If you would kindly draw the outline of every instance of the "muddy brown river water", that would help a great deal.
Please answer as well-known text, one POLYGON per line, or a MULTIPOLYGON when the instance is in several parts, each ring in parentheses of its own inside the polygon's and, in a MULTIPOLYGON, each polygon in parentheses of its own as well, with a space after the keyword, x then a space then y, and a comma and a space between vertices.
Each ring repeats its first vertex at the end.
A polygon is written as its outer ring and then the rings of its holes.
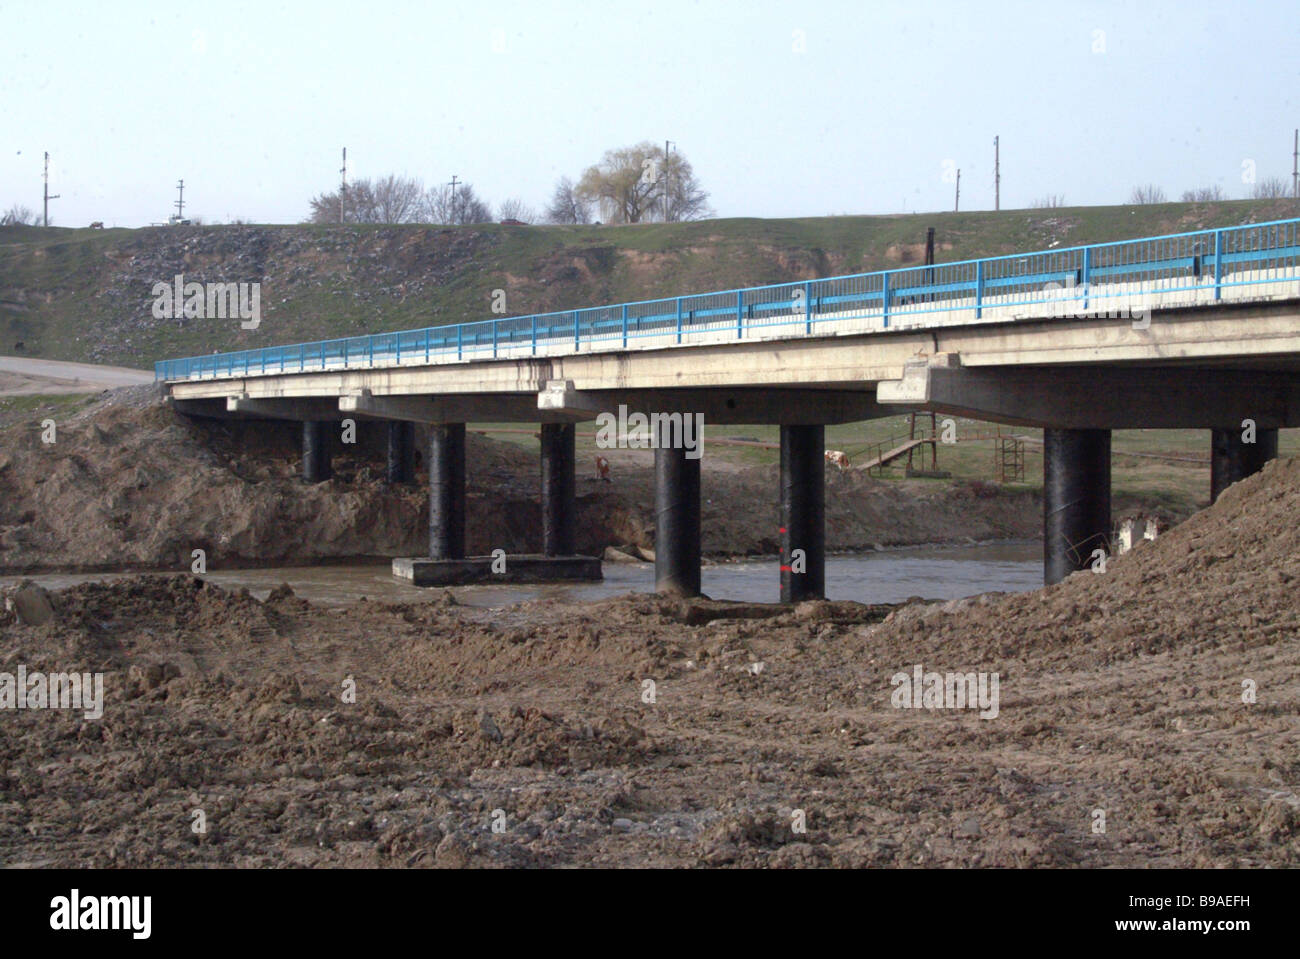
MULTIPOLYGON (((826 567, 827 599, 891 604, 917 595, 929 599, 951 599, 992 591, 1016 592, 1042 586, 1042 546, 1034 541, 963 546, 901 548, 868 553, 828 556, 826 567)), ((382 563, 226 570, 210 569, 204 578, 231 591, 244 587, 261 600, 278 584, 288 582, 299 597, 321 605, 348 605, 364 597, 385 602, 410 602, 433 597, 437 592, 412 586, 392 576, 382 563)), ((540 598, 591 601, 634 592, 654 592, 654 565, 604 563, 604 582, 567 585, 515 586, 472 586, 453 589, 457 600, 466 606, 497 607, 540 598)), ((754 602, 776 602, 779 597, 778 562, 774 559, 708 564, 702 570, 703 591, 712 598, 754 602)), ((0 585, 31 578, 52 590, 85 582, 112 581, 134 572, 76 574, 58 573, 0 577, 0 585)))

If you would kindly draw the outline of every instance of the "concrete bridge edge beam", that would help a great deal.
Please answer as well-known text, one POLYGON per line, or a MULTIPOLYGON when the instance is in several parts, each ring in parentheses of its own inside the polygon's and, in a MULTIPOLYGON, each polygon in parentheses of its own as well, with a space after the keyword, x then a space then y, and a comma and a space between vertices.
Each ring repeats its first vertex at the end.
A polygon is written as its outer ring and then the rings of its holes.
POLYGON ((1074 572, 1092 567, 1094 550, 1101 549, 1110 554, 1111 514, 1111 431, 1106 429, 1049 429, 1044 429, 1044 584, 1053 586, 1074 572))
POLYGON ((541 486, 543 541, 543 554, 549 557, 575 555, 576 486, 575 479, 575 425, 571 423, 542 423, 540 431, 541 486))
POLYGON ((457 560, 465 558, 465 478, 466 428, 464 423, 433 424, 429 429, 429 557, 436 560, 457 560))
POLYGON ((701 592, 701 503, 700 458, 689 458, 684 448, 656 447, 655 453, 656 540, 655 545, 655 584, 657 593, 685 597, 699 596, 701 592))
POLYGON ((825 427, 820 425, 780 425, 781 537, 780 596, 783 604, 825 598, 825 526, 824 522, 825 480, 825 427), (793 552, 797 549, 803 551, 802 573, 794 571, 793 552))

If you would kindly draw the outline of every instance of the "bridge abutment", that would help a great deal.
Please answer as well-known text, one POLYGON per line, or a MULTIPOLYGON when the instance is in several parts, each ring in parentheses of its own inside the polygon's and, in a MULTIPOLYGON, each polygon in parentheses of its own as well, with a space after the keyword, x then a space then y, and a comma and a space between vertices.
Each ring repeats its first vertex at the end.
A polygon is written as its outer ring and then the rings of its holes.
POLYGON ((429 462, 428 466, 430 507, 429 524, 429 558, 435 560, 459 560, 465 558, 465 469, 466 429, 464 423, 432 424, 429 435, 429 462))
POLYGON ((1212 429, 1211 480, 1211 503, 1215 502, 1224 489, 1236 482, 1258 472, 1269 461, 1278 456, 1278 429, 1257 428, 1254 444, 1243 442, 1241 427, 1224 428, 1212 429))
POLYGON ((414 424, 408 421, 390 420, 387 424, 387 448, 386 477, 389 484, 411 484, 414 480, 414 424))
POLYGON ((306 483, 319 483, 330 479, 332 475, 331 454, 329 429, 333 424, 327 421, 305 420, 303 424, 302 459, 302 477, 306 483))
POLYGON ((543 554, 549 557, 575 555, 575 443, 576 429, 573 423, 542 423, 540 432, 543 541, 543 554))
POLYGON ((1111 509, 1111 431, 1106 429, 1049 429, 1044 430, 1044 585, 1057 583, 1076 571, 1091 567, 1096 549, 1110 553, 1111 509))
POLYGON ((655 553, 655 583, 657 593, 689 597, 701 595, 701 555, 700 458, 688 458, 686 449, 659 447, 655 449, 656 532, 655 553))
POLYGON ((783 604, 825 598, 824 502, 825 430, 822 425, 781 425, 780 430, 781 537, 780 595, 783 604))

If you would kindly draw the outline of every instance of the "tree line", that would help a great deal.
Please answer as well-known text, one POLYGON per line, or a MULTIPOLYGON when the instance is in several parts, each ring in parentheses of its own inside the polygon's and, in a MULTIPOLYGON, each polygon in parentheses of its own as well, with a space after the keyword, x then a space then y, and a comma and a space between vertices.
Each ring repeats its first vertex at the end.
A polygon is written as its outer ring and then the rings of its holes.
POLYGON ((419 179, 392 175, 375 179, 363 178, 334 191, 312 197, 308 222, 391 224, 403 223, 460 224, 487 223, 494 219, 559 224, 670 222, 704 219, 715 214, 688 160, 679 152, 646 142, 607 151, 599 162, 587 168, 576 183, 567 176, 558 180, 546 208, 539 214, 519 198, 508 198, 495 209, 477 194, 472 184, 459 182, 426 188, 419 179))

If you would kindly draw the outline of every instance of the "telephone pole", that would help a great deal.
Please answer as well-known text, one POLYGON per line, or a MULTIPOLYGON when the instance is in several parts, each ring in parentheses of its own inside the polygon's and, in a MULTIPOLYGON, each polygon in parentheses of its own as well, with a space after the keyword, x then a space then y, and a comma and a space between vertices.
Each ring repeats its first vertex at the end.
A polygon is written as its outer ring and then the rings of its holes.
POLYGON ((174 204, 177 209, 177 213, 175 219, 178 224, 183 220, 183 193, 184 183, 182 178, 177 184, 178 192, 178 199, 174 204))
POLYGON ((342 166, 340 170, 341 177, 340 198, 340 216, 339 221, 341 225, 345 222, 345 208, 347 184, 346 176, 347 168, 346 156, 347 152, 346 147, 342 147, 342 166))
POLYGON ((956 173, 956 184, 955 193, 954 212, 959 212, 960 188, 960 183, 961 171, 959 168, 956 173))
POLYGON ((1000 210, 1000 137, 995 136, 994 142, 995 150, 995 211, 1000 210))
POLYGON ((1293 152, 1293 195, 1296 199, 1300 199, 1300 127, 1295 132, 1293 152))
POLYGON ((450 180, 451 192, 451 207, 450 211, 453 225, 457 224, 458 218, 455 195, 458 179, 457 175, 453 175, 451 182, 450 180))
POLYGON ((664 199, 664 222, 669 222, 669 210, 670 201, 667 183, 668 171, 668 160, 670 148, 673 145, 671 141, 665 140, 664 163, 664 174, 665 184, 663 189, 664 199))
POLYGON ((45 227, 49 227, 48 210, 48 204, 50 200, 59 198, 59 195, 49 195, 48 188, 49 175, 48 171, 49 159, 49 152, 44 152, 44 158, 43 221, 45 227))

